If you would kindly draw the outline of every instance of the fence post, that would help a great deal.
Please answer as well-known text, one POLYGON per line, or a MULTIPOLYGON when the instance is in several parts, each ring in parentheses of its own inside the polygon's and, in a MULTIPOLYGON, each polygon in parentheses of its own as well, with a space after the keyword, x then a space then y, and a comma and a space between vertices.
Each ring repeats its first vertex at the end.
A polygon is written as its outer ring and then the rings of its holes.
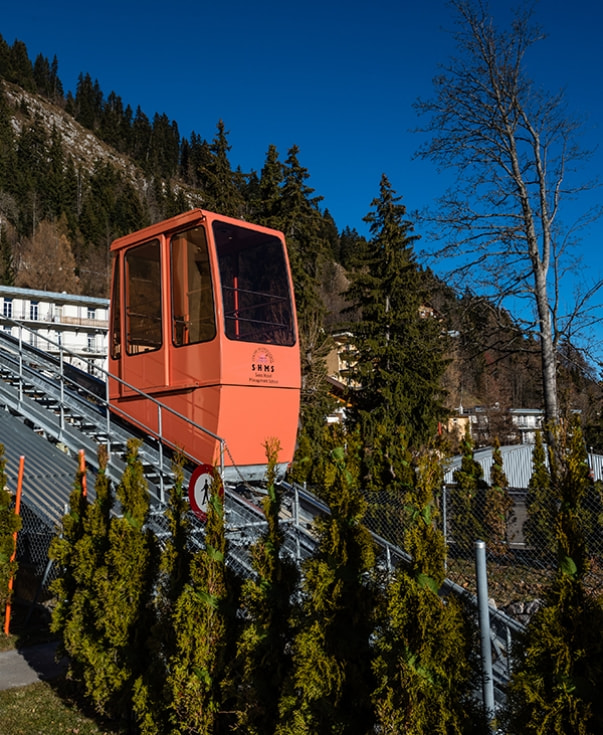
POLYGON ((85 452, 82 448, 79 452, 79 470, 81 477, 81 483, 82 493, 83 497, 87 497, 87 482, 86 469, 85 452))
MULTIPOLYGON (((293 513, 296 542, 296 560, 298 564, 301 562, 300 529, 299 524, 300 520, 299 505, 299 489, 296 482, 293 483, 294 493, 294 506, 293 513)), ((304 490, 306 484, 304 481, 304 490)))
POLYGON ((486 561, 486 543, 478 539, 475 543, 475 555, 478 607, 480 636, 481 644, 483 697, 484 707, 488 721, 492 720, 495 712, 492 663, 492 657, 488 600, 488 591, 486 561))
MULTIPOLYGON (((17 484, 15 508, 15 515, 20 515, 20 509, 22 490, 25 457, 21 455, 20 460, 17 484)), ((10 625, 11 611, 12 607, 10 601, 6 604, 5 616, 4 633, 8 636, 10 632, 10 625)), ((14 540, 14 547, 13 552, 10 558, 10 562, 15 561, 17 550, 17 532, 15 531, 13 536, 14 540)), ((9 595, 12 593, 14 581, 12 575, 8 583, 9 595)))

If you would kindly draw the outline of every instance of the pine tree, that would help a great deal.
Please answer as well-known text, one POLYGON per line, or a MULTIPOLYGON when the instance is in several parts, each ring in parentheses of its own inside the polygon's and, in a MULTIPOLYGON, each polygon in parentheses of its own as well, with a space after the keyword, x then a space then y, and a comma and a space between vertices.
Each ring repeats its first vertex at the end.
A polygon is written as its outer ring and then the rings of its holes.
POLYGON ((75 106, 75 119, 82 125, 90 130, 96 130, 102 115, 103 97, 98 80, 93 81, 89 73, 79 75, 76 87, 75 106))
POLYGON ((445 578, 445 561, 446 549, 443 534, 437 527, 438 514, 436 496, 443 480, 440 459, 434 450, 425 450, 419 457, 413 472, 413 482, 404 496, 409 518, 405 533, 405 547, 412 559, 408 568, 401 565, 394 572, 387 588, 375 638, 376 656, 374 666, 377 682, 373 695, 378 732, 394 735, 398 733, 436 733, 447 735, 452 733, 487 732, 484 721, 473 702, 473 634, 468 612, 459 598, 450 596, 444 599, 437 594, 445 578))
POLYGON ((493 463, 490 474, 490 485, 486 492, 485 503, 484 523, 486 536, 483 540, 487 543, 489 551, 496 555, 504 555, 508 550, 508 540, 507 535, 509 515, 514 504, 509 494, 508 482, 504 471, 499 439, 495 438, 493 446, 493 463))
POLYGON ((243 199, 235 183, 235 179, 228 156, 231 147, 228 142, 228 133, 225 129, 224 121, 220 120, 217 126, 217 132, 210 147, 211 157, 205 164, 200 173, 202 182, 202 186, 207 208, 218 213, 234 217, 240 217, 244 206, 243 199))
POLYGON ((342 447, 335 447, 331 453, 331 461, 324 464, 323 488, 331 513, 314 521, 319 547, 303 567, 302 604, 297 631, 292 647, 293 669, 280 704, 280 721, 276 732, 280 735, 322 734, 339 732, 370 733, 373 717, 370 697, 372 677, 370 668, 373 597, 369 578, 375 559, 372 537, 362 523, 367 503, 356 488, 356 481, 345 465, 345 453, 342 447))
POLYGON ((265 182, 272 198, 270 209, 273 223, 285 233, 294 285, 301 356, 302 380, 299 447, 294 461, 296 480, 315 480, 307 470, 315 465, 322 450, 323 429, 326 417, 333 407, 327 380, 326 358, 333 345, 324 324, 326 310, 320 292, 320 286, 329 249, 324 230, 324 220, 319 208, 321 199, 308 184, 309 173, 300 163, 298 146, 289 149, 283 170, 280 205, 276 205, 276 184, 280 174, 276 160, 270 159, 265 170, 265 182))
POLYGON ((35 93, 36 87, 33 72, 33 68, 28 53, 26 45, 23 41, 16 39, 13 44, 10 50, 10 68, 11 72, 8 79, 22 87, 29 92, 35 93))
POLYGON ((37 93, 46 97, 50 97, 51 92, 50 73, 50 65, 47 58, 40 54, 37 55, 33 67, 33 75, 36 85, 36 89, 37 93))
POLYGON ((10 601, 12 595, 9 588, 10 581, 16 573, 18 568, 18 562, 10 559, 16 550, 14 534, 21 529, 21 518, 15 514, 14 501, 9 491, 7 478, 5 470, 6 466, 6 460, 4 454, 4 446, 0 443, 0 611, 3 612, 6 606, 10 601))
POLYGON ((42 190, 43 202, 42 216, 52 220, 59 219, 67 210, 67 180, 65 174, 66 165, 63 138, 60 132, 53 125, 48 148, 48 177, 42 190))
POLYGON ((324 310, 319 293, 320 274, 326 251, 325 244, 321 237, 321 224, 322 216, 318 206, 322 198, 314 195, 314 190, 306 183, 309 176, 308 170, 299 163, 299 147, 294 146, 288 150, 288 156, 285 162, 282 189, 280 225, 286 236, 294 286, 300 336, 302 343, 302 354, 305 353, 305 339, 316 324, 322 325, 324 310))
POLYGON ((15 167, 8 191, 15 197, 19 208, 19 215, 17 223, 18 231, 21 236, 32 236, 43 215, 43 194, 48 173, 48 137, 40 120, 36 119, 31 125, 22 128, 17 144, 15 167))
POLYGON ((12 248, 10 244, 7 231, 7 227, 0 227, 0 282, 4 285, 13 286, 15 282, 15 260, 12 248))
POLYGON ((221 723, 224 718, 225 684, 227 665, 233 654, 233 624, 232 587, 226 565, 226 544, 222 503, 219 488, 219 477, 213 481, 207 516, 205 539, 205 548, 198 551, 192 559, 190 578, 177 602, 174 617, 174 627, 177 632, 175 648, 169 666, 168 686, 171 694, 171 719, 173 731, 201 735, 211 735, 220 731, 221 723))
POLYGON ((365 238, 359 235, 356 230, 345 227, 340 236, 339 255, 338 261, 347 269, 352 270, 356 268, 358 263, 367 251, 368 244, 365 238))
MULTIPOLYGON (((5 192, 3 196, 3 201, 6 197, 6 193, 10 191, 14 192, 11 185, 15 170, 16 162, 16 153, 15 136, 12 125, 12 113, 7 101, 4 89, 0 85, 0 191, 5 192)), ((5 205, 0 213, 6 217, 5 205)))
POLYGON ((253 203, 255 214, 254 219, 260 224, 279 230, 283 230, 282 187, 284 179, 284 170, 276 146, 270 145, 267 151, 264 164, 261 171, 257 189, 257 200, 253 203))
MULTIPOLYGON (((382 473, 383 469, 375 465, 373 458, 376 427, 386 425, 390 448, 399 441, 399 427, 406 427, 410 446, 416 446, 435 435, 438 420, 443 416, 441 380, 445 367, 444 352, 446 345, 436 318, 422 318, 421 310, 425 297, 422 273, 415 262, 413 225, 406 218, 406 211, 384 174, 381 180, 379 197, 372 201, 373 210, 365 219, 370 225, 371 238, 368 248, 352 276, 352 282, 347 294, 352 309, 360 314, 360 321, 350 325, 354 340, 355 362, 348 377, 360 387, 352 393, 353 410, 351 421, 360 428, 366 448, 365 459, 367 480, 382 473)), ((391 451, 387 445, 381 452, 385 456, 391 451)))
POLYGON ((486 535, 484 520, 485 496, 487 485, 483 479, 483 471, 481 465, 474 459, 473 444, 468 426, 465 435, 461 443, 461 467, 454 471, 453 475, 456 486, 453 491, 452 496, 453 517, 452 522, 452 534, 453 540, 460 553, 472 555, 475 541, 484 539, 486 535))
POLYGON ((579 421, 561 422, 556 429, 556 458, 551 465, 551 486, 558 508, 555 527, 557 544, 558 569, 547 594, 545 604, 533 617, 515 650, 516 659, 509 689, 509 719, 507 730, 510 735, 566 735, 594 735, 603 731, 603 702, 599 693, 603 676, 603 597, 586 591, 584 580, 589 568, 584 532, 582 504, 590 482, 586 450, 579 421))
POLYGON ((533 554, 537 555, 542 559, 551 561, 554 557, 556 547, 555 532, 555 523, 557 512, 557 504, 552 492, 550 473, 546 461, 546 455, 541 432, 537 432, 532 457, 532 473, 529 481, 526 502, 527 518, 523 527, 524 537, 533 554))
POLYGON ((266 443, 268 465, 267 478, 267 493, 263 504, 267 525, 266 533, 250 548, 254 575, 244 582, 242 592, 242 603, 247 622, 239 640, 236 663, 238 726, 249 735, 268 735, 274 731, 278 717, 278 705, 283 686, 292 663, 288 650, 293 636, 290 622, 292 597, 297 586, 298 574, 295 562, 283 555, 283 535, 279 519, 282 501, 282 490, 276 485, 274 471, 278 456, 279 446, 277 441, 266 443))

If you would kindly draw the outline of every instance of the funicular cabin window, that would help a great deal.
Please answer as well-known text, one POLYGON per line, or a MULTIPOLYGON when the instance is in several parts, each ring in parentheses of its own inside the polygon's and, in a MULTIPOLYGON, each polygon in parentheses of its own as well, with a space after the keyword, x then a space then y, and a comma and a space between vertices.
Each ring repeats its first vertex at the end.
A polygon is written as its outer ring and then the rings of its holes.
POLYGON ((175 347, 209 341, 216 336, 213 295, 207 244, 205 230, 202 226, 173 235, 171 243, 172 293, 172 337, 175 347))
POLYGON ((120 274, 120 260, 115 256, 113 256, 113 279, 111 309, 111 355, 113 359, 118 359, 121 354, 121 300, 120 287, 121 283, 120 274))
POLYGON ((162 343, 160 246, 158 239, 136 247, 127 251, 125 258, 126 293, 125 298, 127 351, 129 355, 141 353, 160 348, 162 343))
POLYGON ((282 242, 277 237, 243 227, 215 221, 213 227, 220 272, 226 336, 233 340, 292 346, 295 342, 295 335, 288 274, 282 242))

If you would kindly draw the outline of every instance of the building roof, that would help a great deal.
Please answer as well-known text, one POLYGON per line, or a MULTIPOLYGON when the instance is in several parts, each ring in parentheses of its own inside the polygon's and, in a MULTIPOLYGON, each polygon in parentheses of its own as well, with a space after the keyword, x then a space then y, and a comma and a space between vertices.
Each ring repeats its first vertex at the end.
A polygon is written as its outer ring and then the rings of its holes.
POLYGON ((46 301, 59 304, 79 304, 85 306, 94 306, 100 308, 108 308, 109 304, 109 299, 88 296, 46 291, 8 286, 0 285, 0 297, 9 298, 20 298, 26 300, 31 300, 46 301))
MULTIPOLYGON (((502 459, 503 469, 507 478, 510 488, 520 490, 526 490, 532 474, 532 460, 534 444, 521 444, 517 445, 504 446, 500 448, 502 459)), ((474 459, 482 466, 485 481, 490 483, 490 474, 493 463, 493 447, 488 447, 474 451, 474 459)), ((589 465, 592 469, 595 480, 603 480, 603 455, 588 453, 589 465)), ((459 455, 451 459, 447 466, 445 477, 445 484, 454 484, 453 474, 455 470, 460 468, 463 456, 459 455)))

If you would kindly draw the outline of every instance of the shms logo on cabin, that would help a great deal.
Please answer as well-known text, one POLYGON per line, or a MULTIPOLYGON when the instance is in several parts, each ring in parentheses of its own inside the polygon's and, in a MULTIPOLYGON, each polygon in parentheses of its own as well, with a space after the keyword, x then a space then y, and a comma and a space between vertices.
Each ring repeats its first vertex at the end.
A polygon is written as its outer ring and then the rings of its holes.
POLYGON ((251 362, 251 374, 249 378, 250 382, 267 383, 273 384, 278 382, 275 378, 275 374, 276 368, 273 355, 266 347, 259 347, 253 351, 251 362))

